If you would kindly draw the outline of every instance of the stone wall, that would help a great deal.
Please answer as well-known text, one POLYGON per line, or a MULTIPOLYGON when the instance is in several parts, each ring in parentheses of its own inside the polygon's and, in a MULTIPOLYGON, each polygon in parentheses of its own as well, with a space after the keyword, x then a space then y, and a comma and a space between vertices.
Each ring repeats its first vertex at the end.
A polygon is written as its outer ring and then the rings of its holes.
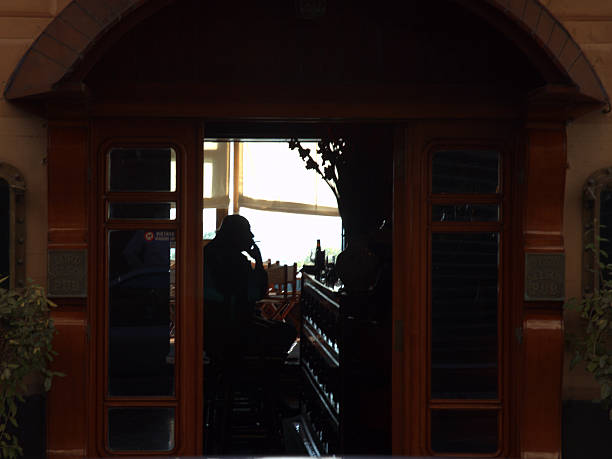
MULTIPOLYGON (((568 125, 567 133, 568 153, 568 166, 566 186, 566 199, 564 221, 564 234, 566 246, 566 292, 568 297, 579 297, 581 293, 582 259, 582 189, 588 176, 600 168, 612 166, 612 113, 595 112, 580 118, 568 125)), ((612 2, 605 0, 550 0, 543 2, 563 24, 577 42, 594 67, 608 93, 612 94, 612 2)), ((566 368, 564 374, 564 398, 588 400, 598 398, 599 392, 590 375, 580 368, 569 371, 569 353, 566 353, 566 368)), ((565 329, 570 332, 574 331, 578 322, 576 313, 565 312, 565 329)))
POLYGON ((46 150, 46 120, 5 101, 2 94, 11 74, 26 51, 55 15, 67 4, 70 0, 2 0, 0 4, 0 161, 7 162, 18 168, 24 175, 27 187, 26 200, 27 213, 26 264, 27 276, 44 285, 46 280, 47 181, 45 164, 46 150))

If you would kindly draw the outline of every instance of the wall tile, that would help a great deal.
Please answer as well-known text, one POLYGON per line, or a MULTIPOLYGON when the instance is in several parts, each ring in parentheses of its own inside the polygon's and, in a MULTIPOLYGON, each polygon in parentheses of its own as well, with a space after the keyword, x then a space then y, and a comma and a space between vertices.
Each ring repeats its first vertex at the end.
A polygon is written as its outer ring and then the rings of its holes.
POLYGON ((597 45, 594 44, 590 45, 582 45, 582 51, 592 65, 607 91, 609 96, 612 96, 612 44, 601 44, 597 45))
POLYGON ((570 68, 574 63, 580 54, 580 50, 576 43, 572 40, 568 40, 564 47, 562 48, 561 52, 558 56, 558 58, 562 64, 566 68, 570 68))
POLYGON ((47 34, 42 34, 36 44, 36 50, 53 60, 57 63, 62 65, 67 68, 70 68, 74 62, 78 59, 79 54, 78 50, 73 49, 69 46, 47 34))
POLYGON ((537 28, 536 32, 539 38, 544 44, 548 44, 551 38, 553 29, 555 26, 555 22, 552 16, 546 10, 542 9, 537 28))
MULTIPOLYGON (((521 18, 523 16, 526 4, 526 0, 509 0, 508 8, 516 17, 521 18)), ((499 0, 498 3, 500 3, 499 0)))
POLYGON ((564 24, 572 36, 580 45, 587 44, 597 44, 612 43, 612 20, 608 21, 569 21, 564 24))
POLYGON ((62 11, 61 16, 63 20, 69 23, 79 31, 91 39, 95 38, 101 29, 101 25, 76 3, 71 3, 66 9, 62 11))
POLYGON ((64 9, 68 6, 68 4, 72 2, 74 0, 56 0, 57 5, 56 6, 56 14, 58 14, 64 9))
POLYGON ((555 56, 558 56, 566 44, 569 37, 567 32, 563 28, 559 26, 555 26, 551 34, 550 39, 548 43, 550 50, 553 52, 555 56))
POLYGON ((32 42, 32 39, 0 39, 0 92, 4 91, 5 84, 20 60, 27 50, 32 42))
POLYGON ((57 40, 68 45, 70 48, 81 51, 89 42, 89 38, 85 35, 61 20, 57 20, 50 23, 45 32, 57 40))
POLYGON ((9 18, 5 17, 0 17, 0 39, 9 38, 34 39, 39 35, 50 22, 52 18, 41 18, 27 17, 29 18, 13 17, 9 18))
POLYGON ((11 93, 17 97, 25 95, 37 94, 41 91, 46 91, 65 74, 66 68, 54 62, 36 51, 28 54, 24 60, 20 63, 21 69, 20 78, 13 81, 11 88, 11 93), (44 71, 44 78, 39 77, 42 68, 44 71))
MULTIPOLYGON (((3 118, 0 123, 0 138, 4 137, 11 138, 27 137, 30 138, 35 137, 46 138, 46 121, 36 117, 32 117, 28 118, 3 118)), ((0 148, 4 148, 6 145, 0 143, 0 148)))
POLYGON ((566 16, 599 16, 608 15, 612 16, 612 2, 608 0, 551 0, 548 7, 552 13, 560 19, 566 16))
POLYGON ((534 0, 527 0, 525 10, 523 15, 523 19, 524 23, 528 25, 532 30, 535 30, 537 26, 539 21, 540 15, 542 9, 538 2, 534 0))
POLYGON ((54 14, 56 6, 55 4, 55 0, 0 0, 0 16, 37 16, 50 17, 54 14))
POLYGON ((570 69, 569 74, 573 80, 580 83, 581 91, 583 93, 597 99, 602 99, 602 92, 600 87, 600 83, 593 73, 593 71, 586 58, 582 53, 580 56, 570 69))

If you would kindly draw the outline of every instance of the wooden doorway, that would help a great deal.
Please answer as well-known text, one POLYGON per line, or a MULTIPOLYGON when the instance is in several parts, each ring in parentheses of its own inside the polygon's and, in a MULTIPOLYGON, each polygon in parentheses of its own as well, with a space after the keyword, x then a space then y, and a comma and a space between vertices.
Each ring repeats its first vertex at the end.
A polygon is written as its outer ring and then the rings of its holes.
MULTIPOLYGON (((403 402, 393 404, 393 439, 412 454, 480 454, 490 456, 514 454, 518 449, 516 381, 518 377, 517 352, 514 331, 519 321, 516 303, 516 235, 520 225, 514 178, 520 158, 516 130, 510 122, 448 121, 412 121, 396 126, 394 196, 394 337, 388 337, 394 360, 393 398, 403 402), (492 279, 471 289, 486 298, 462 319, 475 325, 477 342, 465 345, 465 327, 454 328, 447 309, 439 305, 440 281, 452 271, 475 269, 465 259, 444 267, 441 258, 459 258, 458 251, 488 246, 478 257, 488 258, 492 279), (483 188, 461 188, 467 181, 452 182, 448 190, 441 167, 472 177, 479 161, 483 165, 483 188), (484 436, 463 444, 448 436, 457 422, 483 426, 484 436), (462 348, 463 356, 444 354, 444 347, 462 348), (440 341, 440 333, 460 338, 440 341), (453 381, 447 388, 439 381, 453 381), (479 354, 473 346, 485 349, 479 354)), ((89 429, 100 455, 136 454, 130 443, 143 432, 129 431, 130 424, 142 429, 144 418, 154 423, 152 430, 164 426, 163 441, 146 445, 143 454, 191 454, 202 450, 202 346, 202 298, 201 251, 188 248, 201 245, 202 127, 200 121, 95 119, 92 124, 92 158, 96 208, 91 227, 97 238, 94 251, 96 307, 92 308, 94 377, 89 398, 95 410, 89 429), (148 265, 171 273, 163 278, 131 268, 124 259, 130 248, 151 245, 157 243, 165 255, 162 265, 148 265), (161 312, 139 311, 133 298, 141 293, 144 278, 144 290, 161 299, 161 312), (134 309, 132 316, 117 314, 115 306, 127 307, 130 300, 134 309)))

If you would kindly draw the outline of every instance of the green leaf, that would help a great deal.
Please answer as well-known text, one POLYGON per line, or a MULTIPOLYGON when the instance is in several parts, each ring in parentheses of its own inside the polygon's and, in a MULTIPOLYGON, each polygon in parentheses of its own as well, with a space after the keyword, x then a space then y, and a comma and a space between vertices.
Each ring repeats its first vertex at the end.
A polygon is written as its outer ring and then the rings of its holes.
POLYGON ((54 373, 47 370, 53 354, 52 341, 56 331, 49 317, 48 303, 43 289, 30 283, 26 287, 16 290, 0 289, 0 360, 0 458, 16 458, 22 451, 17 438, 7 433, 6 429, 8 425, 17 426, 18 402, 23 402, 23 396, 26 386, 24 378, 31 374, 41 372, 48 375, 44 383, 47 390, 51 387, 52 376, 60 376, 59 372, 54 373))
POLYGON ((606 399, 612 395, 612 387, 606 383, 604 383, 601 387, 601 398, 602 400, 606 399))
POLYGON ((574 369, 577 364, 582 360, 582 357, 580 353, 576 351, 573 357, 570 362, 570 369, 574 369))

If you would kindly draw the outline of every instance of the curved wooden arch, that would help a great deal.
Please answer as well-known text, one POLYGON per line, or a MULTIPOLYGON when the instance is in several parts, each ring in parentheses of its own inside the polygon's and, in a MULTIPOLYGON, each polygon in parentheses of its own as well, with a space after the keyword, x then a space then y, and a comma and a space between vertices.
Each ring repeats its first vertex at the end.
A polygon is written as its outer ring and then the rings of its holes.
MULTIPOLYGON (((75 74, 84 58, 107 34, 121 23, 131 13, 137 12, 144 18, 158 10, 173 0, 73 0, 46 28, 25 54, 14 71, 3 93, 8 100, 38 97, 60 92, 62 84, 75 74)), ((482 0, 478 2, 457 0, 468 8, 476 11, 491 7, 501 13, 509 24, 514 26, 517 34, 526 34, 535 46, 545 51, 556 66, 587 100, 603 105, 609 105, 609 97, 588 59, 568 32, 538 0, 482 0)))

